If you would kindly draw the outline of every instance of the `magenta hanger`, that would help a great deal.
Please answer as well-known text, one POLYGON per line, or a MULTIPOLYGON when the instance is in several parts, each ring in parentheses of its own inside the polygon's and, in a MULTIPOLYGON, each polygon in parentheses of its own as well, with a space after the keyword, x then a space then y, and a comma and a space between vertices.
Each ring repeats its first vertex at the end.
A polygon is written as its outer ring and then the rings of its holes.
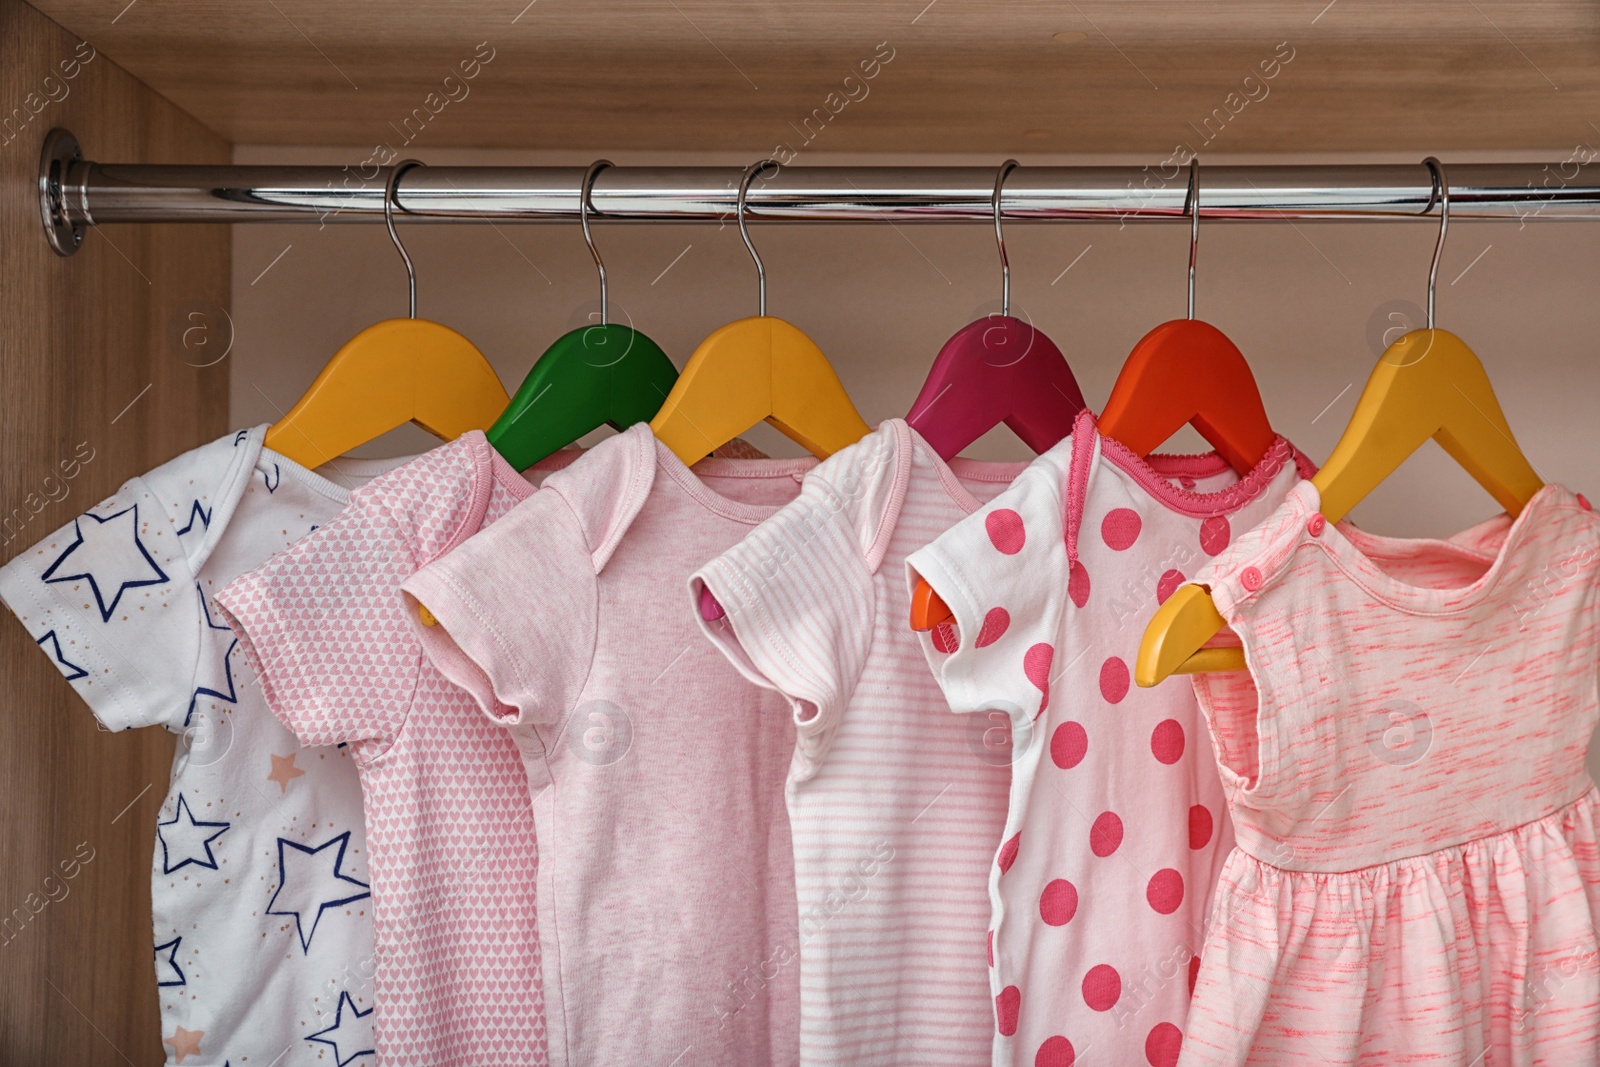
POLYGON ((1002 312, 971 323, 959 330, 942 346, 906 420, 946 462, 994 427, 1004 422, 1035 453, 1044 452, 1069 435, 1076 417, 1087 405, 1073 373, 1059 347, 1030 324, 1009 315, 1009 269, 1001 226, 1000 196, 1006 176, 1019 164, 1007 159, 997 175, 993 196, 994 220, 1003 280, 1002 312))

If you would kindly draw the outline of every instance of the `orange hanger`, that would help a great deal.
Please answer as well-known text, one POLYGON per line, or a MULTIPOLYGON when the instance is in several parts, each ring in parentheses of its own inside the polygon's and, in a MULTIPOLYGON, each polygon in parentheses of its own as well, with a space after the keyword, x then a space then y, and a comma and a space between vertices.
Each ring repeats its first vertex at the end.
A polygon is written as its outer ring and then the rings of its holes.
POLYGON ((410 421, 444 440, 451 440, 468 431, 490 427, 509 402, 509 396, 484 355, 465 336, 439 323, 416 318, 416 284, 413 264, 394 228, 393 207, 402 173, 421 163, 409 159, 394 166, 385 189, 385 219, 390 235, 405 264, 409 277, 410 318, 385 320, 361 331, 339 349, 292 409, 266 431, 264 445, 308 467, 315 467, 410 421))
MULTIPOLYGON (((1192 221, 1188 277, 1188 318, 1159 324, 1139 341, 1126 360, 1097 424, 1099 432, 1120 442, 1141 457, 1148 455, 1186 424, 1191 424, 1242 475, 1254 467, 1276 440, 1252 373, 1240 350, 1216 327, 1195 318, 1194 286, 1199 210, 1198 160, 1191 160, 1185 208, 1192 221)), ((911 628, 922 633, 953 618, 953 612, 920 577, 912 595, 911 628)))
MULTIPOLYGON (((1434 327, 1435 282, 1448 222, 1449 192, 1441 163, 1430 157, 1428 164, 1441 205, 1441 224, 1429 278, 1427 328, 1406 333, 1384 352, 1368 380, 1348 426, 1330 458, 1311 481, 1319 493, 1321 514, 1327 522, 1337 522, 1431 437, 1514 517, 1544 484, 1515 441, 1480 360, 1457 335, 1434 327)), ((1172 674, 1245 669, 1241 649, 1201 647, 1226 625, 1206 588, 1186 583, 1162 604, 1144 632, 1135 667, 1135 680, 1142 686, 1153 686, 1172 674)))
POLYGON ((871 432, 847 396, 838 376, 818 346, 800 329, 784 320, 767 316, 764 267, 745 226, 745 207, 749 184, 757 174, 776 163, 770 158, 745 169, 738 192, 738 226, 758 272, 759 315, 729 323, 710 334, 695 350, 651 424, 652 431, 686 464, 694 463, 763 419, 819 457, 830 455, 871 432))
POLYGON ((1198 159, 1192 159, 1186 208, 1191 218, 1191 243, 1188 273, 1188 318, 1160 324, 1140 339, 1128 357, 1097 422, 1099 432, 1118 441, 1143 458, 1184 425, 1192 425, 1241 475, 1257 464, 1276 440, 1252 373, 1239 349, 1218 328, 1195 318, 1195 271, 1199 208, 1198 159))

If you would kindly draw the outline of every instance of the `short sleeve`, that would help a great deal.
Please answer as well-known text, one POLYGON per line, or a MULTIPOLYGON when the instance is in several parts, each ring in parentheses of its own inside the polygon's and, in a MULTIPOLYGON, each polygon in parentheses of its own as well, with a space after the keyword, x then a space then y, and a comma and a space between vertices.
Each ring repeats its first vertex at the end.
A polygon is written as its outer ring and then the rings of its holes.
POLYGON ((399 585, 414 567, 413 549, 398 520, 382 501, 357 493, 343 513, 255 570, 238 577, 216 595, 218 607, 234 631, 272 709, 301 743, 309 746, 371 742, 381 751, 398 736, 417 687, 422 652, 404 617, 399 585))
POLYGON ((574 706, 587 678, 595 644, 597 623, 597 580, 592 556, 578 518, 561 492, 548 488, 539 490, 499 520, 412 576, 403 585, 409 612, 431 663, 455 684, 470 692, 492 720, 508 724, 557 722, 574 706), (417 604, 424 605, 437 624, 424 626, 418 619, 417 604))
POLYGON ((158 725, 181 732, 193 711, 196 700, 210 694, 227 701, 235 698, 228 656, 233 637, 207 604, 197 576, 226 523, 259 453, 259 432, 245 431, 190 451, 141 477, 129 480, 115 493, 0 567, 0 596, 108 731, 158 725))
POLYGON ((1060 672, 1054 644, 1068 600, 1078 600, 1081 564, 1069 563, 1063 535, 1059 471, 1037 460, 1003 493, 907 559, 907 582, 924 578, 953 613, 953 619, 920 636, 920 644, 952 710, 960 714, 1001 708, 1030 721, 1047 707, 1050 679, 1060 672))
POLYGON ((865 520, 879 509, 871 507, 874 472, 857 469, 875 462, 873 453, 853 453, 863 442, 836 455, 808 475, 800 497, 760 524, 738 544, 690 576, 691 604, 707 636, 747 678, 790 699, 800 739, 815 738, 831 730, 853 695, 870 646, 877 591, 866 551, 873 534, 865 520), (699 609, 704 589, 722 606, 722 617, 709 621, 699 609))

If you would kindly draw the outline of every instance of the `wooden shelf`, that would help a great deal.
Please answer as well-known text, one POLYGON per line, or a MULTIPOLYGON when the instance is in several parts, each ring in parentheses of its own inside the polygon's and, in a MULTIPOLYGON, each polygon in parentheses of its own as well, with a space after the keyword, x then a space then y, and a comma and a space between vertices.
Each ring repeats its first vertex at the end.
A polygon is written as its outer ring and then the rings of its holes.
POLYGON ((687 0, 666 4, 514 0, 337 5, 301 0, 247 6, 221 0, 113 3, 97 0, 43 0, 36 6, 234 143, 391 145, 414 152, 442 146, 718 150, 770 155, 781 144, 798 151, 1116 152, 1166 156, 1181 142, 1203 153, 1557 149, 1600 138, 1600 9, 1577 0, 1439 4, 1418 0, 1231 0, 1200 5, 1184 0, 1080 0, 1071 4, 906 0, 808 4, 687 0), (458 66, 476 53, 489 59, 466 81, 458 66))

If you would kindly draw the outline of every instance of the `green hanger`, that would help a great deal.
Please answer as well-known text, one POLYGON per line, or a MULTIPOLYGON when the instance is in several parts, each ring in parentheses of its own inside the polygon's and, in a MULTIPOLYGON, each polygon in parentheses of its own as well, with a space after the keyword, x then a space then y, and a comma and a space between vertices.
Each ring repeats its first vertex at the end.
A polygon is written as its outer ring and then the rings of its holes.
POLYGON ((607 322, 607 289, 605 268, 589 232, 588 215, 594 177, 611 163, 602 159, 591 165, 585 175, 581 194, 580 215, 584 236, 598 269, 601 292, 601 324, 576 328, 560 337, 540 356, 504 411, 486 433, 489 442, 515 468, 522 471, 606 423, 619 431, 653 418, 672 389, 679 372, 657 343, 631 327, 607 322))

